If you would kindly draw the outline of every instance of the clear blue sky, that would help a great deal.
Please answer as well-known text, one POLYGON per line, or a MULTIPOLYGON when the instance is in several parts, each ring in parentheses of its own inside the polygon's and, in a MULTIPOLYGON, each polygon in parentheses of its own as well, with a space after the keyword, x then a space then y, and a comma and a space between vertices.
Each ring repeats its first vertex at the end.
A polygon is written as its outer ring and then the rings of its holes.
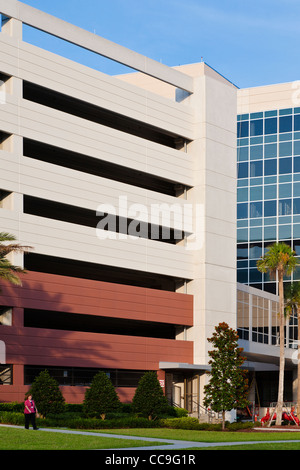
MULTIPOLYGON (((22 0, 27 4, 63 19, 103 37, 170 66, 182 65, 201 61, 201 57, 211 66, 241 88, 300 80, 300 0, 110 0, 22 0)), ((125 71, 107 61, 102 64, 94 55, 84 54, 80 60, 87 65, 95 66, 105 73, 117 74, 125 71)), ((76 58, 74 48, 62 49, 61 43, 52 40, 49 47, 52 51, 59 47, 63 55, 76 58)), ((35 42, 37 35, 27 30, 24 39, 35 42)), ((44 48, 48 39, 44 38, 44 48)))

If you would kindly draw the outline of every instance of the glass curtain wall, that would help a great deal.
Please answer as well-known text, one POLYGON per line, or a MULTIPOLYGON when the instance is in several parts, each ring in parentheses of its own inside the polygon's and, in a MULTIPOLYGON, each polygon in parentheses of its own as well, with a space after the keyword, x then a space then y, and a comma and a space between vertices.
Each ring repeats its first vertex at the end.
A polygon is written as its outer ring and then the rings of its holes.
MULTIPOLYGON (((260 273, 256 267, 256 263, 260 256, 264 254, 269 245, 277 241, 283 241, 291 246, 300 257, 300 108, 290 108, 242 115, 238 115, 237 128, 237 162, 238 168, 237 211, 237 281, 242 283, 276 294, 277 283, 266 274, 260 273)), ((286 277, 285 282, 300 280, 299 268, 291 277, 286 277)))

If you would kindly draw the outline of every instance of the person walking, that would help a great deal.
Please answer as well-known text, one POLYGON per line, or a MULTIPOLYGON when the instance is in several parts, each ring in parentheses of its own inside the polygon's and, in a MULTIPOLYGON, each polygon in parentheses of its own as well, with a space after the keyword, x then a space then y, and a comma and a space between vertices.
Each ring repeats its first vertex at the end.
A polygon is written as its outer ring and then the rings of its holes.
POLYGON ((25 429, 29 429, 29 425, 31 424, 34 430, 38 429, 36 425, 36 420, 37 409, 34 401, 32 397, 32 395, 29 395, 24 404, 25 427, 25 429))

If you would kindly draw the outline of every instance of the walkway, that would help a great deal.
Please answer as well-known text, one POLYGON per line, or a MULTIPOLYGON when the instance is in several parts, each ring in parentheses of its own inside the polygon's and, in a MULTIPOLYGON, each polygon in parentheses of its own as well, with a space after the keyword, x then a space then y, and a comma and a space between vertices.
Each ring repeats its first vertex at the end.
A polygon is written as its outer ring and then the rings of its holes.
MULTIPOLYGON (((298 442, 300 447, 300 435, 298 440, 286 440, 254 441, 219 442, 210 443, 206 442, 184 441, 174 440, 170 439, 152 438, 132 436, 121 435, 99 432, 90 432, 61 429, 39 428, 39 431, 46 432, 64 433, 91 436, 115 438, 128 440, 154 442, 160 442, 163 444, 151 446, 121 448, 101 449, 102 450, 110 450, 114 451, 118 450, 127 451, 134 451, 146 450, 150 451, 155 450, 176 450, 194 448, 207 448, 254 444, 265 443, 293 443, 298 442)), ((20 428, 20 426, 0 424, 1 427, 7 427, 20 428)), ((258 429, 263 431, 263 428, 256 428, 258 429)), ((278 429, 275 431, 283 431, 278 429)))

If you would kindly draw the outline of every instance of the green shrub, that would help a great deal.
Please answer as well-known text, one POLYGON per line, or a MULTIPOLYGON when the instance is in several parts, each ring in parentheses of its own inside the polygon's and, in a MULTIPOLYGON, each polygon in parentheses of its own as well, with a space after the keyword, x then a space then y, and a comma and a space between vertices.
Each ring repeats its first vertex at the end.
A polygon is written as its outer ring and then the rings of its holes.
POLYGON ((187 417, 188 415, 188 411, 186 409, 174 407, 176 408, 174 408, 175 416, 179 418, 183 417, 187 417))
POLYGON ((0 403, 0 412, 3 411, 22 412, 24 411, 24 402, 11 402, 9 403, 0 403))
POLYGON ((59 388, 58 382, 53 378, 52 378, 47 370, 41 372, 34 380, 27 395, 31 394, 32 395, 38 410, 40 414, 44 417, 50 413, 54 413, 56 414, 64 412, 64 405, 65 401, 63 396, 59 388))
POLYGON ((156 372, 150 371, 144 374, 140 380, 137 388, 134 395, 132 403, 133 411, 147 417, 150 420, 157 417, 163 414, 168 412, 169 406, 166 397, 164 396, 162 388, 158 380, 156 372))
POLYGON ((163 427, 167 427, 173 429, 189 429, 193 430, 194 429, 198 429, 199 423, 198 419, 197 418, 189 417, 183 417, 181 418, 174 418, 160 419, 161 426, 163 427))
POLYGON ((101 417, 103 420, 108 412, 117 411, 121 409, 121 404, 119 398, 113 385, 106 373, 99 371, 94 377, 90 388, 86 390, 85 397, 83 404, 83 410, 86 416, 91 417, 101 417))

